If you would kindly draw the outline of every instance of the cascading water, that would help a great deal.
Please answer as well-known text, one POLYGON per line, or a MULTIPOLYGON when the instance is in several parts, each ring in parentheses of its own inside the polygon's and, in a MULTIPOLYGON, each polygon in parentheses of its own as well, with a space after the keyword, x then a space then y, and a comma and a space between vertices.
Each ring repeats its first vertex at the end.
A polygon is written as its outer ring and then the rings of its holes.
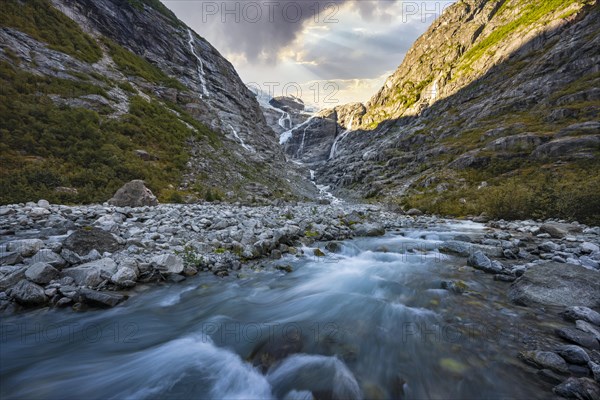
POLYGON ((240 143, 243 148, 249 151, 254 151, 253 148, 246 144, 245 144, 244 140, 240 137, 238 133, 230 123, 229 126, 232 132, 235 137, 240 143))
POLYGON ((545 399, 553 384, 534 379, 515 361, 525 333, 535 335, 560 322, 558 314, 554 317, 510 305, 505 288, 490 276, 464 268, 464 260, 444 255, 436 249, 442 242, 465 234, 479 240, 487 233, 483 224, 440 220, 426 228, 407 229, 379 238, 366 238, 343 242, 339 250, 324 257, 312 256, 319 243, 297 250, 305 256, 286 255, 282 260, 264 262, 264 267, 240 270, 237 277, 220 278, 204 272, 184 282, 140 292, 122 305, 109 310, 80 313, 57 309, 3 317, 0 332, 0 398, 120 399, 124 398, 151 399, 213 398, 224 399, 393 398, 410 399, 438 398, 545 399), (443 282, 459 282, 468 291, 461 295, 441 289, 443 282), (294 272, 288 274, 278 271, 276 265, 289 265, 294 272), (526 323, 526 330, 519 331, 520 322, 526 323))
POLYGON ((195 48, 195 40, 191 29, 188 29, 189 39, 189 46, 192 53, 197 61, 197 71, 199 79, 201 83, 201 96, 205 96, 209 97, 209 93, 206 81, 204 68, 204 64, 202 60, 198 55, 195 48))
POLYGON ((335 155, 339 141, 340 142, 351 132, 353 127, 354 119, 356 113, 353 113, 350 119, 350 121, 348 125, 348 128, 335 139, 331 149, 330 151, 329 160, 332 160, 335 156, 335 155))

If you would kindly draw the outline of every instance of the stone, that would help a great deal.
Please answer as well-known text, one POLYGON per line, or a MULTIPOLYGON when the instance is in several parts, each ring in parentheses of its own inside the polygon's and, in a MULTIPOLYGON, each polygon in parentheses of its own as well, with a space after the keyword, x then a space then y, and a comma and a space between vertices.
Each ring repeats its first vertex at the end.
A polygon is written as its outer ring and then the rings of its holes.
POLYGON ((25 279, 25 275, 26 267, 22 267, 17 269, 5 276, 0 279, 0 291, 2 291, 12 287, 22 280, 25 279))
POLYGON ((546 223, 540 226, 540 232, 549 234, 552 238, 561 238, 566 237, 568 233, 573 232, 581 231, 580 229, 572 225, 560 223, 546 223))
POLYGON ((50 204, 47 200, 41 199, 37 202, 37 206, 41 208, 48 209, 50 208, 50 204))
POLYGON ((593 243, 589 242, 585 242, 580 245, 580 251, 585 254, 588 254, 600 251, 600 247, 597 245, 593 243))
POLYGON ((123 267, 118 269, 116 273, 111 276, 111 281, 117 285, 123 287, 131 287, 135 286, 137 281, 138 275, 134 269, 126 267, 123 267))
POLYGON ((158 255, 152 258, 151 261, 152 266, 157 269, 162 273, 179 274, 183 272, 184 266, 183 260, 181 257, 171 254, 161 254, 163 255, 158 255))
POLYGON ((564 306, 568 307, 577 306, 596 307, 600 306, 600 281, 598 273, 576 265, 549 262, 542 264, 531 265, 511 286, 508 297, 517 304, 528 306, 537 305, 564 306))
POLYGON ((361 237, 374 237, 381 236, 385 235, 385 230, 380 224, 368 223, 358 224, 352 226, 355 235, 361 237))
POLYGON ((583 347, 596 350, 600 349, 600 344, 598 340, 593 336, 595 335, 573 328, 560 328, 555 331, 558 336, 568 341, 579 345, 583 347))
POLYGON ((557 244, 551 241, 546 241, 539 245, 539 249, 545 252, 552 253, 560 250, 560 245, 557 244))
POLYGON ((519 358, 528 364, 529 364, 542 369, 549 369, 555 372, 563 374, 567 374, 569 372, 567 364, 564 359, 557 354, 552 352, 546 351, 526 351, 519 354, 519 358))
POLYGON ((11 251, 13 252, 0 252, 0 266, 9 265, 14 265, 22 262, 23 260, 21 254, 15 251, 11 251))
POLYGON ((536 375, 541 379, 547 382, 554 384, 558 384, 562 382, 564 378, 564 376, 562 376, 550 370, 546 369, 542 369, 537 371, 536 375))
POLYGON ((593 310, 588 307, 573 306, 568 308, 562 313, 563 317, 567 320, 573 321, 582 320, 589 322, 598 326, 600 326, 600 313, 593 310))
POLYGON ((67 237, 63 244, 63 249, 65 249, 73 252, 80 256, 87 256, 93 249, 101 253, 107 252, 112 253, 120 249, 120 246, 118 242, 112 234, 101 229, 95 228, 79 229, 67 237))
POLYGON ((70 268, 63 270, 64 274, 74 279, 74 281, 77 285, 84 286, 95 287, 101 284, 105 280, 109 279, 117 270, 117 265, 112 259, 108 258, 103 259, 83 264, 79 266, 70 268))
POLYGON ((33 264, 38 263, 46 263, 56 268, 60 268, 64 267, 67 263, 60 255, 56 253, 49 249, 41 249, 32 257, 30 262, 33 264))
POLYGON ((22 280, 18 283, 10 290, 10 294, 15 300, 18 303, 25 306, 38 306, 46 304, 49 301, 44 292, 44 289, 36 284, 26 280, 22 280))
POLYGON ((503 269, 500 263, 492 262, 482 251, 477 251, 468 257, 467 264, 470 266, 488 273, 500 273, 503 269))
POLYGON ((410 216, 422 216, 424 213, 420 210, 415 208, 408 210, 406 214, 410 216))
POLYGON ((596 381, 596 382, 600 382, 600 364, 591 361, 588 362, 588 367, 592 373, 592 375, 596 381))
POLYGON ((102 307, 113 307, 117 305, 124 300, 126 297, 122 295, 114 293, 102 292, 94 290, 84 288, 79 291, 80 296, 82 297, 85 302, 91 305, 102 307))
POLYGON ((576 328, 580 330, 581 331, 592 334, 600 343, 600 328, 596 327, 588 322, 586 321, 581 320, 577 320, 576 323, 576 328))
POLYGON ((600 386, 592 380, 587 378, 575 378, 571 377, 559 385, 553 388, 554 393, 565 398, 581 400, 596 400, 600 398, 600 386))
POLYGON ((27 268, 25 272, 25 277, 31 281, 35 283, 43 285, 47 284, 51 281, 60 277, 60 272, 48 263, 40 262, 34 264, 27 268))
POLYGON ((587 364, 590 360, 589 356, 584 349, 578 346, 574 345, 563 345, 556 348, 556 353, 560 355, 563 359, 572 364, 581 365, 587 364))
POLYGON ((470 255, 471 251, 471 246, 466 242, 451 240, 453 241, 447 241, 443 243, 439 246, 439 251, 443 253, 447 253, 456 254, 460 256, 466 257, 470 255))
POLYGON ((6 250, 10 252, 16 252, 23 257, 31 257, 44 247, 43 241, 39 239, 22 239, 9 242, 7 246, 6 250))
POLYGON ((111 205, 119 207, 133 207, 156 206, 158 205, 158 201, 151 191, 147 188, 142 180, 134 180, 123 185, 108 202, 111 205))
POLYGON ((325 248, 330 252, 334 253, 338 253, 342 250, 342 246, 340 242, 333 241, 329 241, 331 242, 326 243, 325 248))

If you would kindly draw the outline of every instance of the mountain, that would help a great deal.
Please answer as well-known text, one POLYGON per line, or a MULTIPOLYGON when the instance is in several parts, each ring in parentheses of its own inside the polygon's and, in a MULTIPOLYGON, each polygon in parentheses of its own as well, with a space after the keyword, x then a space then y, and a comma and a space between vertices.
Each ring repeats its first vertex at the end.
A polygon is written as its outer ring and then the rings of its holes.
POLYGON ((254 95, 244 84, 231 64, 209 43, 186 26, 158 0, 4 0, 0 17, 0 82, 2 86, 0 108, 0 161, 2 165, 0 203, 24 202, 42 197, 57 203, 104 202, 126 181, 141 178, 164 201, 179 201, 207 196, 242 200, 269 197, 297 198, 311 195, 316 189, 292 166, 284 165, 285 157, 278 144, 278 137, 267 124, 254 95))
POLYGON ((600 54, 600 12, 596 0, 552 0, 531 2, 522 0, 461 0, 448 8, 416 42, 398 69, 375 96, 362 108, 354 106, 322 112, 313 125, 326 124, 327 128, 292 132, 292 142, 305 144, 295 157, 312 163, 319 183, 332 186, 342 196, 396 203, 406 208, 417 207, 426 212, 457 215, 486 213, 497 218, 527 218, 558 217, 598 223, 600 219, 600 54), (315 158, 315 148, 306 145, 314 142, 320 152, 315 158), (348 129, 348 120, 353 120, 352 129, 348 129))

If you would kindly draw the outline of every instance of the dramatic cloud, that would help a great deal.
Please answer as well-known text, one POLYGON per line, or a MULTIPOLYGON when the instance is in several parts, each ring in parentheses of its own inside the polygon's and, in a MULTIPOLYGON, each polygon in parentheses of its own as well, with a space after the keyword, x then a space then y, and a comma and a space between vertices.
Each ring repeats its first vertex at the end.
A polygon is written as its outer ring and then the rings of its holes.
MULTIPOLYGON (((411 2, 395 0, 335 0, 331 1, 311 0, 207 1, 162 0, 176 15, 209 41, 231 61, 246 82, 266 83, 276 81, 283 87, 291 83, 297 83, 303 88, 316 82, 323 86, 331 81, 340 86, 339 97, 345 101, 365 101, 379 89, 372 85, 381 84, 386 79, 381 77, 395 70, 414 41, 453 0, 411 2)), ((303 92, 302 97, 308 101, 315 95, 303 92)), ((322 105, 322 96, 317 96, 317 103, 322 105)))

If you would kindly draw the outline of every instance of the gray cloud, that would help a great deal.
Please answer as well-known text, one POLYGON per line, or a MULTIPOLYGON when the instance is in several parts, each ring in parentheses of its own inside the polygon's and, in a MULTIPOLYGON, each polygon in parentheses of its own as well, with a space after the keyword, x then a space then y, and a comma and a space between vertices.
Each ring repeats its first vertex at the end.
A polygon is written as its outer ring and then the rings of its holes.
POLYGON ((195 26, 202 26, 201 34, 209 35, 218 47, 234 53, 243 54, 251 62, 261 59, 267 62, 275 62, 279 50, 292 43, 303 29, 303 22, 312 19, 325 25, 337 23, 343 24, 338 11, 346 3, 351 3, 360 13, 363 18, 370 20, 378 19, 382 21, 389 21, 393 16, 385 11, 399 0, 327 0, 263 0, 217 1, 201 0, 197 1, 163 0, 165 4, 179 16, 195 26))

